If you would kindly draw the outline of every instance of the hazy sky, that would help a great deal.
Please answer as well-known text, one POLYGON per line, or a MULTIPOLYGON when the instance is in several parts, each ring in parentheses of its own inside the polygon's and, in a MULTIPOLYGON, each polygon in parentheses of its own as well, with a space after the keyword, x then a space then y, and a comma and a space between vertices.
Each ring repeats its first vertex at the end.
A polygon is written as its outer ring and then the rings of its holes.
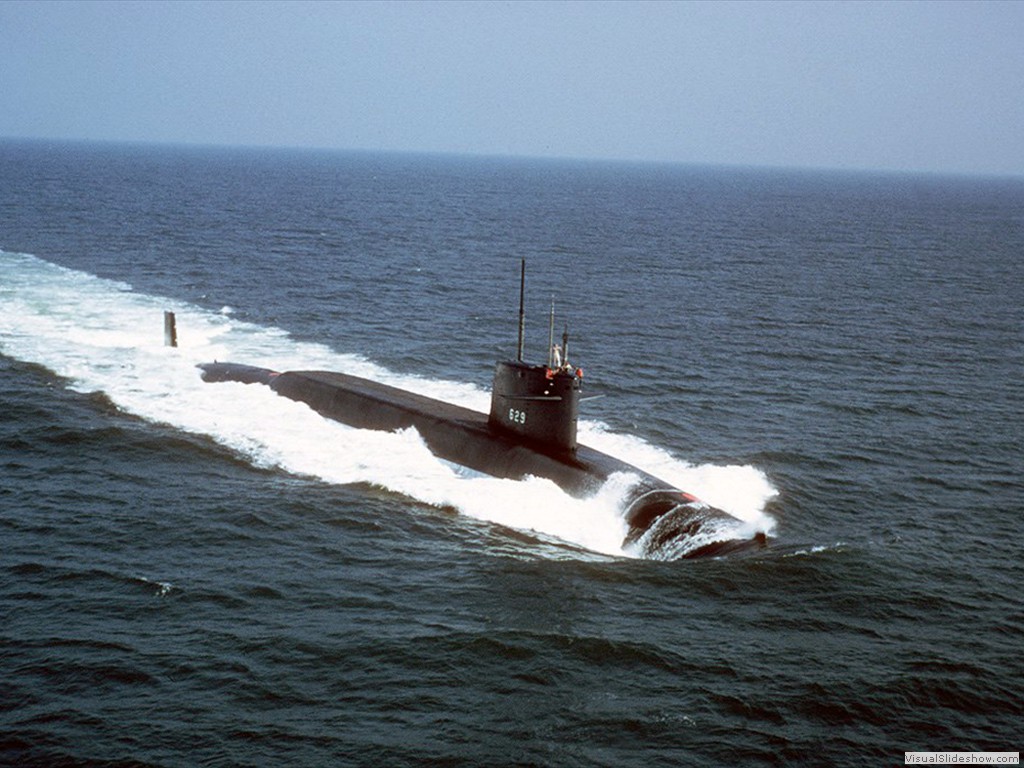
POLYGON ((1024 2, 369 2, 0 2, 0 136, 373 149, 793 166, 1024 174, 1024 2))

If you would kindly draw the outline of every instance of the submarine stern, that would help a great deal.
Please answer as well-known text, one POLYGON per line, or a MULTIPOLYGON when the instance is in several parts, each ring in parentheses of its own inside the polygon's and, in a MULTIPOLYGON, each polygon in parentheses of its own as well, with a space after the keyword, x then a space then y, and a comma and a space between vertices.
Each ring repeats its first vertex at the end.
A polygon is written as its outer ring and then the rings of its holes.
POLYGON ((268 385, 280 374, 269 369, 245 364, 212 362, 197 365, 201 372, 201 379, 207 383, 237 382, 248 384, 256 383, 268 385))

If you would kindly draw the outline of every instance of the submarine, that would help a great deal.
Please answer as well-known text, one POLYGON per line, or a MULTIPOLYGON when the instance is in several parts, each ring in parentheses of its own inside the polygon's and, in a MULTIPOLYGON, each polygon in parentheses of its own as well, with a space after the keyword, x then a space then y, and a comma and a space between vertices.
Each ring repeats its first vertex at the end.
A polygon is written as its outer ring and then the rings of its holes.
POLYGON ((766 547, 766 536, 762 531, 748 538, 736 538, 742 524, 737 518, 623 461, 577 442, 577 425, 583 387, 583 371, 569 362, 567 329, 559 345, 554 343, 554 312, 552 308, 547 363, 532 364, 524 361, 524 331, 525 259, 521 262, 517 359, 496 362, 488 415, 357 376, 327 371, 278 371, 240 363, 218 362, 199 364, 202 379, 207 383, 230 382, 265 385, 281 396, 304 403, 321 415, 355 428, 392 431, 414 428, 434 455, 444 460, 495 477, 520 480, 528 476, 547 478, 573 497, 585 498, 596 493, 612 476, 621 473, 633 480, 625 497, 622 512, 627 528, 622 549, 650 559, 684 559, 718 556, 766 547))

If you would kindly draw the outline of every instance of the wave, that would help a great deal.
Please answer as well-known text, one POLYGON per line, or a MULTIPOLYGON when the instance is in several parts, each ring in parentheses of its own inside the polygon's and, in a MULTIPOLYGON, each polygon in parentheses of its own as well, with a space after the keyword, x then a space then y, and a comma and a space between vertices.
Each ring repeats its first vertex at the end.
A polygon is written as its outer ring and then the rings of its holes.
MULTIPOLYGON (((119 409, 147 420, 209 437, 256 465, 339 484, 369 483, 432 505, 452 508, 468 516, 550 536, 602 554, 633 556, 621 547, 626 531, 619 504, 629 486, 629 478, 615 477, 590 499, 571 498, 550 480, 535 478, 519 481, 491 478, 450 464, 433 456, 413 429, 390 433, 356 429, 322 418, 304 405, 278 396, 268 388, 231 383, 204 385, 194 366, 214 360, 234 360, 277 369, 329 369, 364 377, 485 412, 489 407, 489 394, 474 385, 392 372, 359 355, 339 353, 323 345, 295 340, 283 329, 256 325, 236 319, 228 308, 214 311, 186 303, 136 292, 127 284, 63 267, 30 255, 0 251, 0 353, 40 365, 69 380, 71 389, 84 393, 101 392, 119 409), (163 346, 163 311, 174 311, 178 319, 178 348, 163 346)), ((777 493, 761 470, 750 466, 693 466, 636 437, 615 433, 598 421, 580 421, 580 441, 622 459, 695 494, 739 518, 736 537, 774 527, 763 507, 777 493)))

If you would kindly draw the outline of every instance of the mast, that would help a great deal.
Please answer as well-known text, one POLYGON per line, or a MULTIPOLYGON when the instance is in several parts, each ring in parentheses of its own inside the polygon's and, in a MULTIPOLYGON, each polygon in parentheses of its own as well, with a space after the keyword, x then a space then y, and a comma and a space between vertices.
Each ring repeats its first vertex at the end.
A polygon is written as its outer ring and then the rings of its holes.
POLYGON ((549 333, 548 356, 548 368, 554 368, 554 297, 552 295, 549 319, 549 333))
POLYGON ((525 288, 525 258, 521 258, 521 278, 520 291, 519 314, 518 336, 517 355, 517 362, 523 362, 524 340, 525 316, 524 302, 525 288))

